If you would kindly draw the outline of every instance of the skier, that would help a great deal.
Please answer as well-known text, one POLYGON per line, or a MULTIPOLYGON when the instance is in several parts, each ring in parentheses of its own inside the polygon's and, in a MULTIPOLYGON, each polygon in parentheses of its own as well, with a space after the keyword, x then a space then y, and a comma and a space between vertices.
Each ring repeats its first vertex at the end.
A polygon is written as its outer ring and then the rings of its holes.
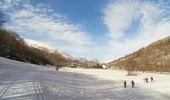
POLYGON ((148 83, 148 78, 146 76, 146 83, 148 83))
POLYGON ((150 77, 151 82, 154 82, 153 77, 150 77))
POLYGON ((132 87, 133 89, 135 86, 135 82, 133 80, 131 81, 132 87))
POLYGON ((124 84, 124 88, 126 88, 127 82, 125 81, 122 83, 124 84))

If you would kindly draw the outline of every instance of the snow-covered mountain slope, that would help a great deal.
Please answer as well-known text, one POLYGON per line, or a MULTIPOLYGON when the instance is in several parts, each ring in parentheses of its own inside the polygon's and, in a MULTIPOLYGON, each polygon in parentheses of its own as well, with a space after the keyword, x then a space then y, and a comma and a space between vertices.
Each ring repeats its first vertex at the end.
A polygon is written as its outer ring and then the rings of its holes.
POLYGON ((44 42, 41 42, 29 39, 24 39, 25 42, 30 46, 32 46, 38 48, 43 48, 41 47, 45 48, 49 49, 47 50, 54 51, 56 48, 55 47, 44 42))
POLYGON ((41 49, 45 49, 45 48, 49 50, 47 51, 59 53, 60 54, 64 57, 68 59, 74 59, 72 60, 77 59, 71 56, 67 53, 62 50, 57 49, 55 46, 48 44, 44 42, 34 41, 36 40, 25 39, 25 42, 30 46, 41 49))

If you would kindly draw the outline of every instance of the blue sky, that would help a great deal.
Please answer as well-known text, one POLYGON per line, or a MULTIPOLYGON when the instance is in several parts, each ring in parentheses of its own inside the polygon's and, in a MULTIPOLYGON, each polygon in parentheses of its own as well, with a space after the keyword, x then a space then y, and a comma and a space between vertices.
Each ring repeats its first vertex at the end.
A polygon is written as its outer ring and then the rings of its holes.
POLYGON ((69 54, 75 57, 83 57, 89 59, 97 59, 102 62, 107 62, 124 56, 137 50, 142 47, 146 46, 154 41, 158 40, 170 35, 168 28, 170 27, 170 12, 169 14, 170 6, 169 7, 170 1, 166 0, 69 0, 71 1, 65 0, 0 0, 0 6, 6 16, 7 21, 5 27, 11 30, 16 32, 28 42, 47 47, 47 48, 54 49, 56 48, 69 54))
MULTIPOLYGON (((92 33, 92 37, 99 41, 100 40, 104 37, 105 39, 105 34, 107 31, 106 27, 105 26, 102 22, 102 17, 100 17, 104 14, 100 11, 102 11, 102 9, 109 0, 77 0, 73 0, 69 2, 66 0, 36 0, 37 5, 39 2, 44 3, 50 6, 50 8, 51 8, 61 14, 62 14, 67 17, 67 20, 72 23, 80 24, 83 28, 82 29, 87 32, 90 33, 92 33)), ((36 2, 34 1, 32 0, 32 2, 36 2)))

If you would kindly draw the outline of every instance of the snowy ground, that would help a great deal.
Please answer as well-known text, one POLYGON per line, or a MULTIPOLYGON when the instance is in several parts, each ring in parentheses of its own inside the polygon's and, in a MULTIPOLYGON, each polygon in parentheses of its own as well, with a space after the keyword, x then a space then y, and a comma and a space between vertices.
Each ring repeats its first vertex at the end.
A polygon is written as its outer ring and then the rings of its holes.
POLYGON ((125 81, 127 81, 128 85, 131 86, 131 80, 134 80, 136 84, 136 89, 137 87, 141 88, 141 87, 146 89, 148 90, 152 90, 166 96, 170 98, 170 73, 166 73, 162 74, 158 73, 152 73, 146 72, 144 73, 140 72, 136 72, 137 76, 127 76, 127 72, 126 71, 114 70, 109 69, 105 70, 101 69, 91 69, 75 68, 64 68, 60 69, 60 71, 71 72, 77 73, 81 73, 95 76, 96 78, 100 78, 106 80, 111 80, 116 82, 120 82, 118 83, 121 84, 125 81), (149 79, 149 83, 144 82, 144 80, 143 79, 147 77, 149 79), (152 77, 154 78, 154 82, 152 82, 150 81, 150 77, 152 77))
POLYGON ((141 74, 141 73, 137 76, 127 76, 125 71, 108 70, 96 69, 81 69, 63 68, 56 72, 54 68, 52 68, 23 63, 10 60, 6 59, 0 57, 0 100, 161 100, 170 100, 170 75, 162 74, 155 74, 147 73, 141 74), (123 80, 127 80, 129 83, 133 79, 136 83, 136 88, 131 88, 128 82, 128 88, 124 89, 122 85, 123 80), (144 83, 143 80, 144 77, 149 77, 154 76, 155 82, 153 83, 144 83))

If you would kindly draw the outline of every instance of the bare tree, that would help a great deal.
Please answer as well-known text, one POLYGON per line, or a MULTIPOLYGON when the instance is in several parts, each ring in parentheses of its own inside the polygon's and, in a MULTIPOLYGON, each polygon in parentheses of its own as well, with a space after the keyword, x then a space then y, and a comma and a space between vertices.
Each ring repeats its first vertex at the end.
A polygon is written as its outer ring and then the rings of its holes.
POLYGON ((135 70, 136 66, 136 60, 132 58, 129 58, 127 61, 127 69, 126 69, 128 73, 128 75, 132 75, 135 70))

